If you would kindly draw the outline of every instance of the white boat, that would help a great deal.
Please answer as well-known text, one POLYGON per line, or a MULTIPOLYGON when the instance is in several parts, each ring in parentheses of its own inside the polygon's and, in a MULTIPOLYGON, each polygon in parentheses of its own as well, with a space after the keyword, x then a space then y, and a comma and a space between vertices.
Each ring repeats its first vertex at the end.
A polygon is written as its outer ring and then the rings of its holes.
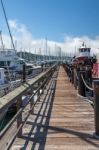
POLYGON ((0 68, 0 90, 4 89, 9 87, 9 84, 5 77, 4 68, 0 68))
POLYGON ((17 56, 16 51, 12 49, 6 49, 2 50, 1 48, 0 53, 0 67, 7 68, 7 67, 11 69, 13 69, 17 71, 23 70, 22 69, 23 65, 25 62, 25 60, 17 56))
MULTIPOLYGON (((4 72, 4 68, 0 68, 0 96, 3 96, 5 92, 5 90, 7 90, 9 86, 10 85, 6 82, 4 72)), ((0 122, 2 120, 5 115, 7 111, 7 109, 1 112, 0 113, 0 122)))
POLYGON ((86 44, 85 46, 84 41, 82 45, 78 50, 78 53, 76 57, 75 58, 76 63, 79 63, 84 61, 89 58, 90 58, 90 48, 86 47, 86 44))
POLYGON ((34 69, 38 68, 42 68, 38 65, 36 66, 33 65, 35 64, 25 62, 25 60, 20 57, 18 57, 15 50, 11 49, 7 49, 3 50, 0 50, 0 67, 5 68, 7 68, 7 66, 10 70, 21 71, 23 70, 23 66, 25 63, 26 67, 26 68, 30 69, 28 68, 34 68, 34 69))

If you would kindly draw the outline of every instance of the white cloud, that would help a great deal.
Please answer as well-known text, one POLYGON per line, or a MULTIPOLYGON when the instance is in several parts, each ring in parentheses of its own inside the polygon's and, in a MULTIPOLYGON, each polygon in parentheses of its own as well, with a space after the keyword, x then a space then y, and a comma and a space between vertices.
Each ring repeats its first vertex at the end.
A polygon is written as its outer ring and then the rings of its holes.
POLYGON ((66 38, 65 36, 65 41, 63 45, 63 49, 67 51, 68 52, 74 52, 72 53, 77 52, 78 48, 80 47, 83 42, 85 42, 86 46, 90 47, 91 49, 91 53, 97 53, 98 52, 99 44, 99 36, 97 36, 93 38, 87 36, 77 37, 67 36, 66 38))
MULTIPOLYGON (((16 46, 18 51, 22 49, 28 51, 30 50, 31 52, 36 53, 34 52, 38 53, 40 52, 40 48, 41 48, 41 52, 44 54, 46 50, 46 40, 44 39, 35 39, 28 29, 24 24, 22 24, 16 20, 9 20, 9 23, 13 37, 15 43, 18 43, 14 45, 16 46)), ((97 36, 93 38, 86 36, 77 37, 66 35, 65 36, 64 42, 60 42, 50 41, 49 40, 47 41, 48 51, 50 47, 50 52, 51 54, 55 52, 56 53, 57 53, 59 49, 56 47, 61 47, 63 51, 67 53, 72 53, 73 55, 81 45, 83 41, 84 41, 86 45, 92 49, 92 53, 94 53, 98 52, 99 44, 99 36, 97 36)), ((9 36, 3 34, 3 39, 5 47, 9 48, 10 46, 11 48, 11 42, 9 36)))
POLYGON ((17 29, 17 20, 9 20, 9 24, 11 28, 16 29, 17 29))

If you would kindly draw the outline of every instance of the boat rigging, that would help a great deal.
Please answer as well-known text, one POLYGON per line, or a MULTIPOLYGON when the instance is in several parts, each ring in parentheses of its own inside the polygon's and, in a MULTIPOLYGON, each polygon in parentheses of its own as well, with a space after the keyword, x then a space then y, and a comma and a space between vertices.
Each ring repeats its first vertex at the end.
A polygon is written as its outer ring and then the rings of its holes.
POLYGON ((1 4, 4 15, 5 19, 8 29, 11 40, 12 44, 14 50, 17 51, 15 50, 15 46, 13 40, 13 39, 10 28, 7 17, 6 12, 4 6, 3 1, 1 0, 1 4))

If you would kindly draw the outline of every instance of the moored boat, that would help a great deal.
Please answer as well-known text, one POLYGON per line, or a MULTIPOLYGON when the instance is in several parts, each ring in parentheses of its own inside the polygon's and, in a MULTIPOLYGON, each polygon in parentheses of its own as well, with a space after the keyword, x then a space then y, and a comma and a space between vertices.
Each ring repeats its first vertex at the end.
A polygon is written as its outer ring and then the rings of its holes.
POLYGON ((85 46, 84 41, 82 45, 78 50, 78 52, 74 60, 74 62, 80 64, 78 63, 83 63, 84 62, 91 57, 90 54, 90 50, 91 48, 86 47, 86 44, 85 46))

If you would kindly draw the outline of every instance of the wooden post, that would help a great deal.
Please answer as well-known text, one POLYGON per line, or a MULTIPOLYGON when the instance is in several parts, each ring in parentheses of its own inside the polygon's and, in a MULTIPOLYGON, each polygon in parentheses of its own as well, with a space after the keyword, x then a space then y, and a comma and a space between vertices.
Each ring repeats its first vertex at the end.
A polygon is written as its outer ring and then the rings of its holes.
MULTIPOLYGON (((37 94, 37 97, 41 96, 40 95, 40 88, 37 94)), ((40 81, 38 84, 38 87, 40 87, 41 83, 40 85, 40 81)), ((40 98, 37 100, 40 101, 40 98)))
POLYGON ((71 73, 71 81, 73 85, 74 82, 74 68, 72 66, 71 73))
POLYGON ((43 64, 41 64, 41 72, 43 72, 43 64))
POLYGON ((99 80, 95 80, 94 83, 94 106, 95 120, 95 133, 98 137, 99 135, 99 80))
POLYGON ((69 74, 69 67, 70 66, 66 65, 66 72, 68 76, 69 77, 70 77, 69 74))
MULTIPOLYGON (((17 118, 17 128, 19 128, 22 123, 22 112, 17 118)), ((19 111, 22 105, 22 98, 20 97, 17 101, 17 111, 19 111)), ((17 136, 20 137, 22 136, 22 128, 21 128, 18 133, 17 136)))
MULTIPOLYGON (((44 86, 45 86, 44 84, 41 88, 42 92, 43 95, 44 93, 44 86)), ((45 78, 43 78, 41 82, 43 83, 45 78)))
POLYGON ((77 88, 77 79, 76 75, 77 71, 75 67, 74 69, 74 86, 76 90, 77 88))
POLYGON ((85 96, 85 86, 82 79, 81 75, 81 73, 84 77, 85 73, 84 71, 79 71, 78 80, 78 91, 79 95, 86 97, 85 96))
MULTIPOLYGON (((92 84, 92 73, 91 69, 87 70, 86 71, 86 79, 91 86, 92 84)), ((91 91, 91 96, 93 96, 93 91, 91 91)), ((88 88, 85 90, 90 91, 88 88)))
POLYGON ((26 82, 26 67, 24 63, 23 68, 23 83, 26 82))
POLYGON ((71 79, 72 77, 72 74, 71 67, 69 71, 70 82, 73 80, 71 79))
POLYGON ((47 61, 45 64, 45 72, 47 69, 47 61))
MULTIPOLYGON (((34 109, 32 107, 33 107, 34 104, 34 97, 30 100, 30 110, 31 110, 31 114, 33 114, 34 113, 34 109), (31 109, 32 108, 32 109, 31 109)), ((33 93, 33 88, 29 91, 29 95, 32 96, 33 93)))

